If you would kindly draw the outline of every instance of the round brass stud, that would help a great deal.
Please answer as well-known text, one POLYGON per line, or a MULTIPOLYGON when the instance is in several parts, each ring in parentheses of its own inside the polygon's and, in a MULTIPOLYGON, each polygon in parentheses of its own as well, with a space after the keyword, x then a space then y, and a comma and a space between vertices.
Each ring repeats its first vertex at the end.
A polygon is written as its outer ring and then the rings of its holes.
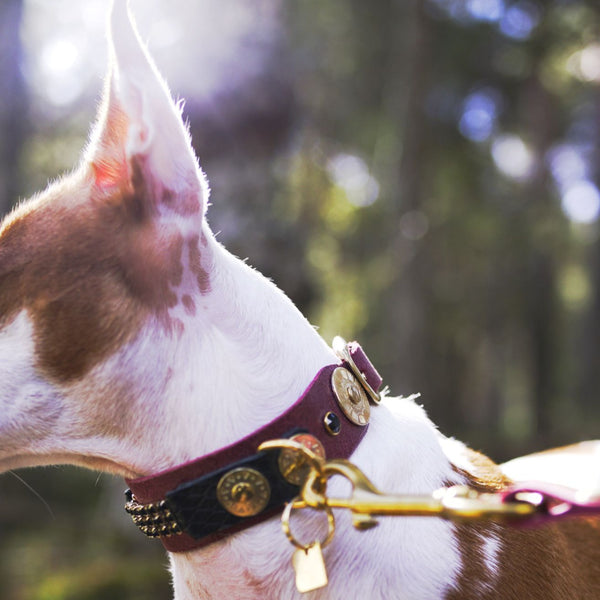
POLYGON ((337 400, 340 407, 344 413, 351 421, 357 425, 364 426, 368 424, 370 417, 370 408, 368 399, 364 390, 355 377, 349 370, 343 367, 338 367, 333 371, 332 378, 332 386, 337 400))
MULTIPOLYGON (((288 482, 298 486, 303 484, 310 470, 310 464, 307 458, 300 451, 287 448, 281 450, 278 461, 278 465, 281 473, 288 482)), ((315 437, 306 433, 299 433, 289 439, 301 444, 310 450, 316 455, 321 458, 325 458, 325 449, 319 440, 315 437)))
POLYGON ((268 504, 271 492, 269 483, 265 477, 255 469, 241 467, 232 470, 225 474, 218 483, 216 492, 219 503, 231 514, 241 517, 249 517, 260 513, 268 504))

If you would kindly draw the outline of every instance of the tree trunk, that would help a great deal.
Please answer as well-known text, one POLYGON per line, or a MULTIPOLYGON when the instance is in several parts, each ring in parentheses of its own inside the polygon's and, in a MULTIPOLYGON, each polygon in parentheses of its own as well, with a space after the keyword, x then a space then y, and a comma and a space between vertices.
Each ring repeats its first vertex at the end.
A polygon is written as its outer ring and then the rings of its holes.
MULTIPOLYGON (((531 401, 533 433, 542 445, 550 442, 555 429, 553 415, 559 395, 560 342, 562 319, 557 294, 555 253, 558 249, 553 241, 540 235, 532 236, 533 230, 527 234, 531 241, 526 242, 530 256, 525 282, 527 295, 524 327, 529 331, 531 359, 531 401)), ((554 141, 556 133, 553 128, 557 120, 553 98, 540 81, 537 74, 542 68, 538 66, 525 89, 524 106, 526 121, 530 124, 529 133, 534 150, 541 161, 554 141)), ((548 196, 549 185, 547 171, 540 166, 525 192, 532 216, 527 220, 535 225, 538 216, 550 213, 552 200, 548 196)))
MULTIPOLYGON (((600 223, 596 223, 597 238, 590 252, 589 265, 592 288, 591 300, 583 321, 583 326, 579 337, 579 343, 576 352, 577 361, 576 374, 578 380, 575 387, 576 400, 585 416, 600 416, 600 271, 600 223)), ((595 140, 592 161, 595 168, 592 175, 596 185, 600 187, 600 144, 597 139, 600 132, 600 93, 596 92, 594 97, 595 111, 593 140, 595 140)))
POLYGON ((0 79, 3 91, 0 97, 0 215, 5 214, 16 200, 19 188, 19 160, 27 127, 26 112, 27 98, 26 87, 22 70, 23 56, 19 33, 23 7, 22 0, 3 0, 0 4, 0 79))

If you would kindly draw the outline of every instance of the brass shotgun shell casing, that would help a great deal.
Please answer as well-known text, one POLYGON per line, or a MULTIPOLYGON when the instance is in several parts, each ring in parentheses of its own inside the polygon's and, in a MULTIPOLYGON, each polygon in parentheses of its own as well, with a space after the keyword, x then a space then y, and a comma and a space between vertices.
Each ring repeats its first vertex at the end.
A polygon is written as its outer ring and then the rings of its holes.
MULTIPOLYGON (((303 484, 309 472, 311 467, 310 463, 307 459, 300 451, 287 448, 281 450, 278 461, 279 470, 283 476, 288 482, 298 486, 303 484)), ((325 449, 319 440, 315 437, 306 433, 300 433, 291 437, 290 440, 300 443, 321 458, 325 459, 325 449)))
POLYGON ((338 367, 333 371, 332 378, 332 386, 337 400, 340 407, 346 416, 356 425, 365 426, 369 423, 370 415, 370 408, 366 393, 353 374, 347 369, 343 367, 338 367))
POLYGON ((217 498, 220 504, 231 514, 241 517, 249 517, 260 513, 268 504, 271 492, 269 483, 265 477, 255 469, 240 467, 230 471, 223 476, 217 486, 217 498))

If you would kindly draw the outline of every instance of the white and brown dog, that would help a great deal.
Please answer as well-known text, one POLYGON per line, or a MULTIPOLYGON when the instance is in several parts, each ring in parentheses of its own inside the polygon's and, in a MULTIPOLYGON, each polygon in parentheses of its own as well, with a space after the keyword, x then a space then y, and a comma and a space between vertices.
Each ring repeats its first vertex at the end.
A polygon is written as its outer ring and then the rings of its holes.
MULTIPOLYGON (((287 414, 321 371, 340 361, 288 299, 276 287, 217 243, 205 219, 209 189, 195 157, 180 111, 138 37, 123 0, 115 0, 111 16, 111 62, 98 122, 78 169, 16 209, 1 225, 0 247, 0 471, 29 466, 68 463, 119 474, 134 483, 199 457, 213 456, 287 414)), ((600 599, 600 524, 598 519, 582 519, 525 530, 495 525, 458 525, 435 518, 390 518, 363 534, 342 523, 326 552, 330 585, 312 594, 314 598, 423 599, 600 599)), ((427 494, 444 485, 466 482, 484 489, 499 489, 508 482, 500 468, 440 434, 418 405, 407 399, 390 399, 373 409, 367 433, 348 453, 379 488, 400 493, 427 494)), ((186 546, 170 553, 175 599, 184 600, 203 598, 297 598, 290 567, 290 547, 275 517, 198 548, 186 546)), ((568 451, 512 463, 512 472, 534 477, 537 465, 551 459, 553 474, 568 451)), ((585 472, 598 445, 577 446, 564 472, 576 464, 585 472)), ((325 436, 353 427, 343 415, 337 415, 325 436)))

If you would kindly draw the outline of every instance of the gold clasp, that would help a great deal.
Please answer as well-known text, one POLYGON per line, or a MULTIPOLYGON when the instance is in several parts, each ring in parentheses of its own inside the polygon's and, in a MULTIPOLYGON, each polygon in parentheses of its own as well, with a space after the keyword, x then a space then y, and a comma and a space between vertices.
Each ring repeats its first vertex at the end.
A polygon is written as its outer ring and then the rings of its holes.
POLYGON ((529 517, 539 510, 543 502, 543 495, 534 493, 519 493, 513 501, 506 502, 501 494, 477 491, 462 484, 436 490, 431 495, 387 494, 379 490, 357 466, 347 460, 339 459, 327 461, 299 443, 284 439, 265 442, 258 450, 275 449, 291 449, 304 454, 311 467, 300 490, 300 502, 296 501, 296 506, 302 505, 315 509, 346 509, 351 511, 354 527, 363 530, 376 526, 378 516, 434 516, 451 520, 489 520, 505 522, 529 517), (328 494, 328 480, 339 475, 351 483, 351 490, 348 496, 338 497, 328 494))
POLYGON ((541 494, 533 493, 518 493, 514 501, 504 501, 502 494, 490 492, 479 492, 465 485, 457 485, 447 488, 441 488, 432 495, 439 498, 443 508, 442 517, 454 520, 489 520, 503 522, 513 521, 529 517, 539 511, 544 499, 541 494))
POLYGON ((326 489, 319 485, 316 473, 310 473, 301 491, 301 497, 307 505, 315 508, 325 505, 331 508, 349 509, 353 514, 353 526, 361 531, 377 525, 376 516, 436 516, 447 519, 456 520, 478 519, 500 521, 509 521, 530 516, 537 511, 542 500, 541 496, 529 494, 511 502, 504 502, 500 495, 492 493, 482 493, 465 486, 459 485, 437 490, 431 495, 386 494, 377 489, 358 467, 346 460, 333 460, 325 463, 323 467, 323 474, 327 480, 336 475, 340 475, 349 481, 352 487, 351 493, 345 497, 334 497, 326 494, 326 489))
POLYGON ((379 490, 375 486, 357 466, 346 460, 340 459, 326 462, 323 468, 324 474, 327 479, 337 475, 341 476, 350 482, 352 487, 351 493, 345 497, 333 497, 328 495, 317 486, 314 472, 309 475, 302 489, 301 496, 308 506, 315 507, 324 504, 332 508, 348 509, 352 512, 353 524, 356 529, 363 530, 371 528, 378 524, 375 516, 407 515, 420 516, 443 515, 443 506, 439 499, 432 496, 414 495, 401 495, 385 494, 379 490))

